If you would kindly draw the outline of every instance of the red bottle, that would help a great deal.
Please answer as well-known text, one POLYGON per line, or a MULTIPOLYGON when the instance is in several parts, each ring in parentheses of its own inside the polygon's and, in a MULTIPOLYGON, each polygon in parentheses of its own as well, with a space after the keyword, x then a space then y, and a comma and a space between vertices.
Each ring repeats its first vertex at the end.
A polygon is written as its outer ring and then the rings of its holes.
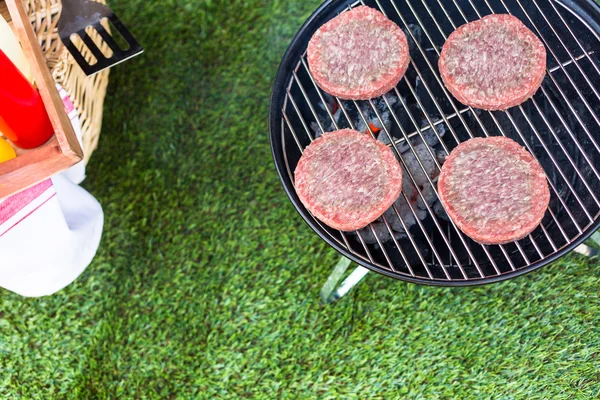
POLYGON ((39 93, 22 74, 4 53, 0 49, 0 131, 17 146, 26 149, 38 147, 48 141, 54 133, 52 126, 39 93))

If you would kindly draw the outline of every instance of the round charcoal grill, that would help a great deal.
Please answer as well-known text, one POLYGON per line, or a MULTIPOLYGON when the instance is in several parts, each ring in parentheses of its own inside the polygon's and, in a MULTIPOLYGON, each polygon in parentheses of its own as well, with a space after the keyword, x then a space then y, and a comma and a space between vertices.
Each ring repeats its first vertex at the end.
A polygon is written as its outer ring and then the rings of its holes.
POLYGON ((270 136, 274 160, 282 183, 293 204, 309 225, 327 242, 345 256, 365 267, 388 276, 413 282, 438 285, 469 285, 493 282, 521 275, 547 264, 570 251, 594 232, 600 223, 600 9, 592 0, 531 0, 522 3, 514 0, 452 0, 336 1, 328 0, 312 15, 296 35, 283 58, 273 89, 270 114, 270 136), (527 148, 539 161, 547 174, 551 195, 550 206, 540 226, 529 236, 519 241, 499 246, 480 245, 461 233, 445 214, 437 196, 437 177, 446 155, 460 143, 471 138, 502 135, 512 138, 527 148), (392 148, 404 168, 403 192, 394 205, 377 221, 356 232, 341 232, 330 228, 313 217, 301 204, 294 189, 294 171, 304 148, 322 133, 343 128, 353 128, 372 135, 392 148), (548 56, 548 71, 542 86, 532 99, 505 112, 488 112, 467 107, 455 100, 445 89, 438 74, 437 61, 446 38, 456 27, 491 13, 511 13, 526 24, 546 45, 548 56), (380 98, 368 101, 344 101, 329 95, 318 88, 309 73, 306 55, 307 42, 319 27, 338 14, 361 4, 377 8, 402 28, 410 44, 411 63, 405 76, 395 89, 380 98))

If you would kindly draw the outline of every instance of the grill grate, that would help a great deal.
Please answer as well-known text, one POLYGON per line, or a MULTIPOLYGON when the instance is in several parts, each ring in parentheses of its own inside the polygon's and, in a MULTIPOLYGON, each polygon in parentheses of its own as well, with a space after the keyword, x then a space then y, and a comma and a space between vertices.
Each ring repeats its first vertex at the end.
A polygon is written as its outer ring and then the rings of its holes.
POLYGON ((600 130, 600 106, 598 54, 600 50, 600 30, 596 20, 598 12, 592 2, 561 0, 530 0, 526 7, 514 0, 485 0, 477 5, 471 0, 408 0, 376 1, 327 2, 313 15, 296 36, 282 63, 274 89, 271 114, 271 138, 274 158, 283 183, 291 199, 305 219, 322 237, 345 255, 367 267, 393 277, 421 283, 463 285, 495 281, 524 273, 553 260, 581 242, 597 228, 600 212, 599 187, 600 147, 595 133, 600 130), (445 156, 460 143, 470 138, 499 135, 510 137, 526 147, 540 162, 546 172, 551 192, 551 204, 542 223, 529 237, 501 246, 480 245, 465 236, 445 215, 438 202, 436 180, 445 156), (333 230, 312 217, 300 203, 293 188, 293 172, 304 148, 322 132, 346 127, 365 131, 388 144, 398 157, 414 193, 407 195, 404 189, 399 201, 375 223, 357 232, 347 233, 333 230), (522 105, 503 112, 486 112, 461 105, 447 92, 437 72, 437 62, 444 40, 456 27, 491 13, 509 13, 516 16, 538 35, 547 48, 549 68, 542 87, 532 99, 522 105), (318 27, 337 14, 360 4, 377 8, 400 26, 406 34, 411 48, 411 62, 406 75, 395 89, 378 99, 367 101, 344 101, 328 95, 319 89, 309 72, 306 57, 306 43, 318 27))

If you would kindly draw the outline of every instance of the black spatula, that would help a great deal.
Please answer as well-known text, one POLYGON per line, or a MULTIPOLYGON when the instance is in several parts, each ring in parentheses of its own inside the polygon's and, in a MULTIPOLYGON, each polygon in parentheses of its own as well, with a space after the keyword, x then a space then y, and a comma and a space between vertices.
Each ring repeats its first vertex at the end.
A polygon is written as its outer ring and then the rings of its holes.
POLYGON ((143 52, 143 49, 137 41, 110 8, 93 0, 62 0, 62 12, 58 24, 58 33, 63 43, 87 76, 89 76, 127 60, 143 52), (85 30, 90 26, 95 29, 114 54, 109 57, 105 56, 85 30), (88 62, 72 40, 72 35, 78 35, 98 61, 92 64, 88 62), (116 41, 101 23, 104 18, 108 19, 120 34, 127 44, 127 48, 121 48, 116 41))

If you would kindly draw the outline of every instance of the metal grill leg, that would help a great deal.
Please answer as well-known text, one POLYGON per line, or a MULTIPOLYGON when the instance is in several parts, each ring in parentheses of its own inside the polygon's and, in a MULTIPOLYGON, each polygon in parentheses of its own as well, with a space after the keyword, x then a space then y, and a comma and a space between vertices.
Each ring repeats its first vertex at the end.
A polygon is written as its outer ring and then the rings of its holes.
POLYGON ((363 279, 369 270, 363 267, 359 266, 340 284, 338 284, 345 272, 351 264, 351 260, 342 256, 336 265, 334 269, 321 290, 320 295, 322 302, 327 304, 335 302, 346 294, 363 279))
POLYGON ((574 249, 575 252, 585 256, 592 257, 597 255, 598 254, 597 250, 585 244, 581 244, 574 249))
MULTIPOLYGON (((581 244, 574 249, 574 251, 580 254, 590 257, 597 256, 599 253, 597 249, 586 244, 581 244)), ((588 243, 592 242, 598 246, 600 246, 600 231, 598 231, 593 234, 588 241, 588 243)))

